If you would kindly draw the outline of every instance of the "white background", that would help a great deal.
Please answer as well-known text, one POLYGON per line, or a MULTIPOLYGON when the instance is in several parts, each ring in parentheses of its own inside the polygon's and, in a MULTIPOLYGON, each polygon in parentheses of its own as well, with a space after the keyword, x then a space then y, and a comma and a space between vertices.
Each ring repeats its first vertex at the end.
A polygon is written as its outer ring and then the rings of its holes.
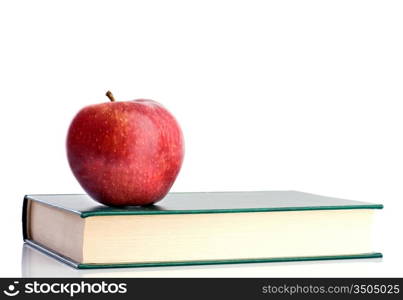
POLYGON ((377 250, 385 253, 383 261, 289 264, 277 264, 153 269, 136 269, 131 276, 401 276, 403 246, 401 237, 403 205, 403 105, 403 2, 397 1, 174 1, 2 1, 0 5, 0 139, 1 235, 0 276, 20 276, 22 248, 21 225, 21 206, 24 193, 78 193, 82 191, 68 167, 65 151, 66 131, 72 118, 83 106, 108 101, 104 95, 107 89, 112 90, 118 100, 152 98, 164 104, 178 119, 185 134, 186 156, 182 170, 173 188, 177 191, 265 190, 291 189, 356 200, 384 203, 376 230, 381 239, 377 250))

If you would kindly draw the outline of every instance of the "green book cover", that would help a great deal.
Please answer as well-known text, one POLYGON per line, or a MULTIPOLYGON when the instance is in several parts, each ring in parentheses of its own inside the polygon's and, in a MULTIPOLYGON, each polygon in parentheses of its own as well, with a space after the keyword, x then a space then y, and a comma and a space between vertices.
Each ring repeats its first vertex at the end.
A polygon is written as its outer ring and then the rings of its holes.
POLYGON ((370 258, 381 257, 381 254, 376 252, 345 255, 286 257, 239 259, 202 260, 185 261, 132 263, 118 264, 85 264, 74 261, 32 240, 30 236, 28 227, 29 203, 33 201, 77 215, 81 218, 88 218, 100 216, 154 215, 181 214, 214 214, 298 211, 375 209, 382 209, 383 205, 366 202, 355 201, 317 195, 294 191, 257 191, 253 192, 202 192, 180 193, 170 193, 161 201, 154 205, 143 207, 127 207, 121 208, 105 206, 93 200, 89 196, 81 194, 37 195, 28 195, 24 197, 23 220, 23 230, 24 240, 30 245, 72 266, 79 268, 141 267, 152 266, 219 264, 257 262, 269 262, 337 259, 360 258, 370 258))

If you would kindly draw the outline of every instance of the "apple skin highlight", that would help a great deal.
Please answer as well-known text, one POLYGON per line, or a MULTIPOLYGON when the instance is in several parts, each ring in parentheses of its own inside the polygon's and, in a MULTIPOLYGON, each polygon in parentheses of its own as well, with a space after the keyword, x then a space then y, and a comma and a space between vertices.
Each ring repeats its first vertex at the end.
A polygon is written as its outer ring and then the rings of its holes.
POLYGON ((184 144, 182 131, 174 117, 160 104, 152 100, 143 99, 128 101, 116 102, 109 91, 110 102, 87 106, 80 110, 73 120, 68 131, 66 147, 69 164, 73 173, 84 190, 95 200, 105 205, 114 206, 149 205, 161 200, 168 192, 173 184, 180 170, 184 155, 184 144))

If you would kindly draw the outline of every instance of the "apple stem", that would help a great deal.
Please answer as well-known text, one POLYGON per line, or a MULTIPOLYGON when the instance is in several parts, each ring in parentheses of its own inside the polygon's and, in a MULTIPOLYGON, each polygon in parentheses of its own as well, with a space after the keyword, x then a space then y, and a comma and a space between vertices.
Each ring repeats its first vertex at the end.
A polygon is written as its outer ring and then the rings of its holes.
POLYGON ((116 101, 111 91, 107 91, 106 94, 106 95, 110 100, 111 102, 115 102, 116 101))

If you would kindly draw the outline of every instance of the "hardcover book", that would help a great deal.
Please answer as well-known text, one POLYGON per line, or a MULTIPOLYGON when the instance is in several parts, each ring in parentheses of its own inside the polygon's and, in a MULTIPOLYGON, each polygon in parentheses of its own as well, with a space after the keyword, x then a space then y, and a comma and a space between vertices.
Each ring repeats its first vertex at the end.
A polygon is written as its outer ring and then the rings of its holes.
POLYGON ((193 193, 170 193, 163 200, 152 206, 116 208, 105 206, 96 202, 86 195, 28 195, 24 197, 23 214, 23 236, 26 243, 71 266, 83 269, 98 268, 242 263, 361 258, 373 258, 382 257, 381 253, 373 251, 371 227, 375 210, 384 207, 380 204, 347 200, 294 191, 264 191, 260 192, 215 192, 193 193))

